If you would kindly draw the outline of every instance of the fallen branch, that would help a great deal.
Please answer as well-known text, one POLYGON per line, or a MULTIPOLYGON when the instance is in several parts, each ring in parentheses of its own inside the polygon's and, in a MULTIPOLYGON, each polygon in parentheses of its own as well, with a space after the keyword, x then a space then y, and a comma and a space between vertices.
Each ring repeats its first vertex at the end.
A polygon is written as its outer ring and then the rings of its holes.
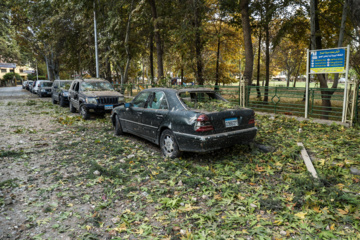
POLYGON ((302 157, 308 170, 312 175, 315 179, 319 179, 318 178, 316 171, 308 154, 303 144, 304 143, 298 142, 297 145, 302 147, 301 154, 302 157))

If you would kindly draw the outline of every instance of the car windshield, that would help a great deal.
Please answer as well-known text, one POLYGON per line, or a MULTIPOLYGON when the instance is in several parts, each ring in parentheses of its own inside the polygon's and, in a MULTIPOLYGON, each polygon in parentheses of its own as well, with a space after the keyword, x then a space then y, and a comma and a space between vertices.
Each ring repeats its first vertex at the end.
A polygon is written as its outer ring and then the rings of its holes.
POLYGON ((63 89, 69 89, 71 84, 71 82, 60 82, 60 88, 63 89))
POLYGON ((52 82, 43 82, 41 85, 41 87, 51 87, 52 86, 52 82))
POLYGON ((81 86, 82 91, 109 91, 114 90, 113 86, 108 82, 83 82, 82 81, 81 86))

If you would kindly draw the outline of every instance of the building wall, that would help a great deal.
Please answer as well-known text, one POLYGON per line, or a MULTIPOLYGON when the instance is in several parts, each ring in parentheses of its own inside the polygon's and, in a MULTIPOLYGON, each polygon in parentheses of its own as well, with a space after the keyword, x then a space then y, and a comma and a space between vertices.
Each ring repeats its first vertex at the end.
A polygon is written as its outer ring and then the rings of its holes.
POLYGON ((1 67, 0 68, 0 79, 3 79, 3 76, 8 73, 13 72, 17 73, 21 76, 22 80, 23 81, 27 80, 27 76, 29 71, 31 71, 35 70, 27 66, 16 66, 15 68, 1 67))

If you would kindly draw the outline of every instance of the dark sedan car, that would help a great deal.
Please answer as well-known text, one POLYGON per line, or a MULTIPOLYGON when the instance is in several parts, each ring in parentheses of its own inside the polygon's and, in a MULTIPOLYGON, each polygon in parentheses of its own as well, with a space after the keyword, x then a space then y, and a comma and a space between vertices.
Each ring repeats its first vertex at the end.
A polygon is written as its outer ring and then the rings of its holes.
POLYGON ((113 109, 111 116, 112 123, 115 129, 115 134, 120 135, 124 132, 132 133, 146 139, 159 145, 165 157, 175 158, 180 156, 182 151, 197 152, 206 152, 238 144, 251 142, 255 137, 257 130, 255 126, 255 115, 253 110, 244 108, 234 107, 224 109, 215 106, 225 105, 230 106, 230 104, 216 92, 210 89, 182 89, 182 90, 162 88, 154 88, 144 90, 137 95, 131 102, 113 109), (212 106, 211 103, 217 103, 212 106))

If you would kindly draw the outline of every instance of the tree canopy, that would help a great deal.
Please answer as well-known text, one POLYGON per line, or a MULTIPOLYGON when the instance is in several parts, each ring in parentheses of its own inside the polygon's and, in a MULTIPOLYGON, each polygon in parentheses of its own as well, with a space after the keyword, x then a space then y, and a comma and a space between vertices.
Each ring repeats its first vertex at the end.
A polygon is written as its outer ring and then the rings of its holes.
MULTIPOLYGON (((14 0, 1 2, 0 19, 0 53, 2 61, 19 61, 33 63, 37 62, 46 64, 47 74, 50 79, 86 75, 95 76, 94 16, 96 15, 100 76, 112 81, 127 83, 142 75, 150 83, 159 83, 162 78, 181 77, 184 81, 195 82, 199 84, 214 83, 232 83, 243 77, 250 85, 254 80, 254 73, 266 70, 260 77, 268 82, 272 75, 285 71, 289 79, 305 73, 306 49, 310 47, 311 34, 310 25, 311 14, 309 2, 304 0, 241 0, 237 1, 223 0, 126 0, 122 1, 108 0, 51 0, 40 1, 14 0)), ((358 0, 326 0, 318 3, 316 15, 318 19, 317 39, 321 39, 321 48, 330 48, 338 46, 344 4, 350 5, 345 11, 346 16, 342 46, 350 44, 352 48, 352 56, 351 63, 356 72, 358 65, 360 26, 358 0)))

